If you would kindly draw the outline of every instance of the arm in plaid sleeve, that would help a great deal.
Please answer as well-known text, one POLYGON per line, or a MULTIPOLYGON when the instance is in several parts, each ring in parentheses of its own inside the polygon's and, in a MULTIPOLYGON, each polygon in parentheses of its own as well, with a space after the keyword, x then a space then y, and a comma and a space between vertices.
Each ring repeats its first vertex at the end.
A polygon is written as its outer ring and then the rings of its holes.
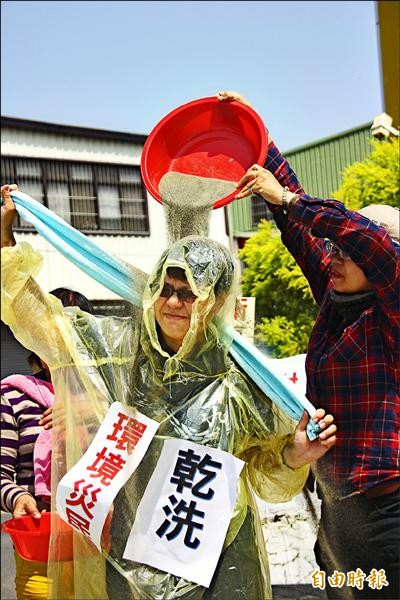
POLYGON ((304 191, 296 175, 290 166, 288 162, 282 155, 272 140, 271 140, 268 147, 268 153, 264 164, 264 168, 270 171, 276 178, 282 186, 288 186, 289 190, 298 194, 303 194, 304 191))
MULTIPOLYGON (((299 265, 311 288, 315 301, 320 305, 329 281, 329 262, 324 251, 322 240, 313 236, 308 228, 284 215, 280 207, 267 202, 277 226, 281 232, 282 241, 299 265)), ((303 189, 294 172, 287 161, 271 140, 264 168, 272 172, 282 186, 287 186, 289 190, 300 195, 304 195, 303 189)))

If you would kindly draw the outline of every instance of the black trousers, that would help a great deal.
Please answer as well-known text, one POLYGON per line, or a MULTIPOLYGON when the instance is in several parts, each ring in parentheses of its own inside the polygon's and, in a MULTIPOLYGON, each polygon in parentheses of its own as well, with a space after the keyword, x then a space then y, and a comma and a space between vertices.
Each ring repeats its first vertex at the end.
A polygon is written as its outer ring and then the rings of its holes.
POLYGON ((321 570, 326 572, 326 592, 329 599, 339 599, 343 600, 362 599, 398 600, 400 596, 400 489, 391 494, 369 499, 362 495, 355 496, 339 501, 328 500, 322 496, 321 518, 315 550, 316 560, 321 570), (348 572, 356 571, 360 568, 368 578, 372 571, 383 572, 389 585, 376 589, 364 578, 362 589, 347 585, 347 578, 342 588, 329 585, 328 576, 332 576, 335 570, 347 576, 348 572))

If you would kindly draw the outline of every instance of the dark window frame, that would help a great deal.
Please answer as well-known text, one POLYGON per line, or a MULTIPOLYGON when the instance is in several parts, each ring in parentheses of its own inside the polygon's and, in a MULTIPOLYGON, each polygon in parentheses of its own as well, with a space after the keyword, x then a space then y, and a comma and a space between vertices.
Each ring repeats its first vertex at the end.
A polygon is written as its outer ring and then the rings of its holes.
MULTIPOLYGON (((89 168, 92 175, 93 197, 88 196, 94 205, 95 213, 91 214, 96 223, 96 228, 84 227, 76 227, 83 233, 89 235, 100 235, 149 237, 150 233, 149 214, 146 190, 141 175, 139 166, 116 163, 107 163, 58 159, 52 159, 36 157, 7 155, 2 157, 2 171, 6 176, 3 183, 17 183, 24 192, 24 185, 18 184, 21 178, 17 176, 16 161, 33 161, 40 164, 40 178, 25 176, 24 181, 30 179, 42 185, 43 204, 48 208, 48 193, 49 183, 55 183, 56 179, 51 177, 51 165, 62 165, 67 175, 61 181, 68 185, 69 214, 71 222, 76 221, 82 218, 71 210, 73 197, 72 190, 74 181, 71 172, 71 166, 84 166, 89 168), (108 182, 99 185, 111 185, 118 188, 119 216, 121 226, 125 223, 135 223, 136 227, 124 229, 108 229, 101 226, 101 217, 99 207, 98 189, 99 183, 99 173, 106 168, 111 175, 112 183, 108 182), (130 202, 140 204, 140 214, 128 216, 123 210, 122 203, 130 202), (136 174, 133 178, 136 183, 128 183, 120 180, 120 169, 131 170, 136 174), (126 190, 134 187, 142 197, 127 197, 126 190), (7 168, 3 167, 6 160, 8 163, 7 168), (137 227, 139 222, 142 228, 137 227)), ((34 232, 35 228, 28 223, 21 224, 19 216, 14 226, 17 232, 34 232)))
POLYGON ((262 220, 273 221, 273 216, 266 203, 264 199, 259 196, 251 196, 251 210, 252 228, 256 229, 261 221, 262 220))

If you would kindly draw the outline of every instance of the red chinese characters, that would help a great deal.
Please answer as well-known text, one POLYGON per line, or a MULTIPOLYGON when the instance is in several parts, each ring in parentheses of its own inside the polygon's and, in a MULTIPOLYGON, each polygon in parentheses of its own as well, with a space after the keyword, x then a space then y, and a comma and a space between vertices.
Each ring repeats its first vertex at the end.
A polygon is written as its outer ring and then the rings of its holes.
POLYGON ((134 418, 129 417, 120 412, 118 414, 119 419, 117 423, 114 423, 114 429, 112 434, 107 436, 107 440, 117 441, 116 449, 127 450, 129 456, 133 450, 145 431, 147 426, 143 423, 134 418))
POLYGON ((106 430, 105 434, 100 442, 104 444, 102 449, 96 453, 96 457, 92 463, 86 466, 82 473, 82 477, 74 482, 73 489, 66 501, 65 512, 69 523, 89 538, 91 524, 96 514, 96 503, 103 490, 110 485, 126 464, 128 456, 132 453, 147 428, 146 424, 119 411, 116 419, 108 429, 111 433, 106 430), (94 484, 93 479, 97 480, 94 484))

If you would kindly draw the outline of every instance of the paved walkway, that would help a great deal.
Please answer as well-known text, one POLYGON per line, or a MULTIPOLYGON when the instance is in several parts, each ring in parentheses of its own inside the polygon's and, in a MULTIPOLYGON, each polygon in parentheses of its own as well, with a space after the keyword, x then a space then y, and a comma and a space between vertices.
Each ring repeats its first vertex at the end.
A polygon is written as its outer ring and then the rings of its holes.
POLYGON ((311 494, 307 502, 305 495, 301 494, 288 503, 268 504, 259 500, 258 505, 263 527, 264 537, 269 558, 272 585, 302 584, 307 585, 312 584, 311 574, 318 568, 315 559, 313 549, 317 532, 317 521, 320 515, 320 502, 315 494, 311 494))

